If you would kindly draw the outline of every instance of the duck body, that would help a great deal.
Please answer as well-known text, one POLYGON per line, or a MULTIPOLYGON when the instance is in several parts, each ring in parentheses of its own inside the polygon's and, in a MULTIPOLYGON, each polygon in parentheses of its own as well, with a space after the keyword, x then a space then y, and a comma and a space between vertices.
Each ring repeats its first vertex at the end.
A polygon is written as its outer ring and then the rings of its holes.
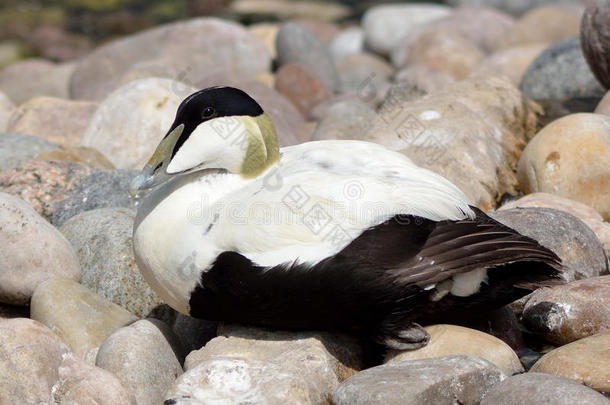
POLYGON ((427 342, 428 335, 418 323, 455 322, 505 305, 538 286, 556 282, 561 264, 556 255, 533 240, 493 220, 470 204, 462 192, 444 177, 419 167, 401 154, 371 143, 356 141, 318 141, 282 149, 275 160, 251 176, 213 165, 173 176, 140 200, 134 231, 134 248, 138 266, 150 286, 171 306, 180 312, 205 319, 242 323, 275 328, 340 330, 371 337, 389 346, 401 349, 419 347, 427 342))

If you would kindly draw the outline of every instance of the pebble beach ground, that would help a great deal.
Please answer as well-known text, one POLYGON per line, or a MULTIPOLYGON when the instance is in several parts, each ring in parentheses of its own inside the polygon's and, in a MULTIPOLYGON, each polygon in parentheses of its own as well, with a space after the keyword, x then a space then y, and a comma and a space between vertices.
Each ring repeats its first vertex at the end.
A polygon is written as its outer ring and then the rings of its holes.
MULTIPOLYGON (((247 404, 350 405, 361 404, 602 405, 610 402, 610 1, 450 0, 446 3, 343 3, 277 0, 194 1, 178 21, 154 24, 128 13, 124 25, 142 28, 110 38, 93 38, 47 22, 18 35, 0 26, 0 404, 133 404, 144 405, 247 404), (173 311, 158 298, 139 274, 132 247, 132 230, 138 202, 128 196, 129 183, 145 163, 173 121, 178 104, 194 90, 216 85, 238 86, 254 97, 273 120, 282 147, 313 140, 356 139, 379 143, 448 178, 462 189, 472 202, 495 219, 539 241, 563 259, 565 284, 540 289, 483 319, 466 325, 425 325, 432 339, 425 348, 404 352, 389 351, 371 364, 368 347, 352 337, 319 331, 290 332, 197 320, 173 311), (23 58, 23 46, 35 57, 23 58)), ((0 25, 23 15, 0 8, 0 25)), ((84 0, 77 10, 94 7, 84 0)), ((352 184, 355 197, 364 191, 352 184)))

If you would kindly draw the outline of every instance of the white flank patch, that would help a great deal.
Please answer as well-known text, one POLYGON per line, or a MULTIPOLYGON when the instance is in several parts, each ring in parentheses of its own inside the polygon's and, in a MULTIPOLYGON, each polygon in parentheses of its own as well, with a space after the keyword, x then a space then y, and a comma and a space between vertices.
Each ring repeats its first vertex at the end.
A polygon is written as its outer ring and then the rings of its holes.
POLYGON ((452 295, 463 297, 469 296, 478 292, 482 282, 487 282, 487 270, 484 268, 479 269, 453 276, 453 285, 450 291, 452 295))

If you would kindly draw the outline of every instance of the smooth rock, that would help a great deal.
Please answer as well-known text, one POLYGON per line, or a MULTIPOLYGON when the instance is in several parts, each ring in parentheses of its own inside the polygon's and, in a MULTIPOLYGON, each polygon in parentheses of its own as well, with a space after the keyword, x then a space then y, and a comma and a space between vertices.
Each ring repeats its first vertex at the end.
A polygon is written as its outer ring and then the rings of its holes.
POLYGON ((326 403, 339 382, 353 374, 355 368, 360 368, 360 349, 353 340, 347 337, 324 333, 271 331, 229 325, 224 327, 223 336, 211 340, 203 349, 190 353, 185 363, 185 372, 168 392, 165 398, 179 402, 185 396, 192 400, 207 403, 214 401, 222 403, 313 404, 326 403))
POLYGON ((279 141, 280 146, 289 146, 298 143, 298 139, 295 135, 295 129, 304 122, 302 115, 294 105, 285 97, 270 87, 255 80, 246 78, 233 74, 222 74, 220 75, 210 76, 197 84, 197 88, 204 88, 212 86, 221 85, 231 86, 241 89, 246 92, 259 103, 265 112, 271 119, 274 125, 279 141))
POLYGON ((421 65, 412 65, 397 72, 395 76, 395 83, 391 85, 386 96, 387 100, 393 100, 394 104, 414 100, 428 94, 437 92, 441 90, 447 85, 456 81, 448 72, 433 71, 429 66, 421 65))
POLYGON ((583 16, 581 21, 580 36, 583 52, 588 64, 598 81, 603 84, 606 89, 610 88, 610 27, 608 23, 610 19, 610 3, 606 0, 594 0, 588 2, 583 16))
POLYGON ((564 198, 551 194, 538 192, 526 195, 517 200, 502 205, 499 210, 522 207, 539 207, 552 208, 565 211, 575 216, 588 225, 591 230, 595 233, 605 249, 606 253, 610 253, 610 223, 604 221, 600 214, 591 207, 576 201, 564 198))
POLYGON ((594 112, 598 114, 602 114, 610 116, 610 92, 607 92, 606 94, 599 103, 596 108, 594 112))
POLYGON ((586 385, 598 391, 605 392, 610 392, 610 350, 610 329, 576 341, 553 350, 545 355, 532 367, 531 372, 538 372, 556 375, 573 380, 586 385))
MULTIPOLYGON (((156 27, 97 48, 79 63, 72 77, 70 85, 70 95, 76 99, 100 100, 117 88, 126 74, 136 63, 148 63, 158 66, 156 76, 171 78, 192 85, 206 76, 217 73, 230 71, 249 76, 269 70, 271 61, 271 55, 263 43, 239 24, 214 18, 197 18, 189 20, 177 22, 156 27)), ((183 98, 189 94, 181 94, 183 98)))
POLYGON ((550 193, 581 202, 592 207, 600 213, 605 220, 610 220, 610 157, 610 117, 599 114, 582 113, 569 115, 552 122, 541 130, 527 145, 519 161, 517 176, 521 187, 525 193, 542 192, 550 193))
POLYGON ((458 30, 450 27, 440 27, 436 29, 426 29, 410 41, 404 62, 400 63, 395 61, 400 66, 410 66, 420 64, 426 66, 433 71, 438 71, 447 73, 457 80, 461 80, 467 77, 477 66, 484 59, 484 53, 465 35, 458 30))
POLYGON ((199 350, 212 339, 217 336, 218 322, 205 320, 191 317, 172 310, 167 318, 167 322, 173 333, 178 339, 180 346, 184 348, 184 353, 189 353, 195 350, 199 350))
POLYGON ((337 66, 340 79, 340 90, 344 93, 350 93, 361 94, 371 90, 371 88, 375 89, 378 95, 385 95, 385 88, 389 87, 389 82, 395 70, 386 62, 378 56, 364 53, 350 55, 344 58, 337 66))
POLYGON ((129 311, 139 317, 149 316, 161 302, 142 277, 134 258, 132 237, 135 214, 134 210, 123 208, 101 208, 80 213, 71 218, 62 225, 60 230, 63 234, 72 244, 77 254, 81 267, 82 276, 81 283, 94 292, 129 311))
POLYGON ((580 4, 578 0, 518 0, 448 0, 448 4, 452 6, 475 5, 482 5, 506 12, 512 15, 517 16, 522 15, 530 10, 543 5, 552 4, 559 6, 565 5, 567 7, 580 4))
POLYGON ((26 163, 32 160, 38 155, 42 153, 58 150, 58 146, 39 138, 32 136, 18 134, 4 133, 0 133, 0 172, 15 168, 21 164, 26 163))
POLYGON ((547 43, 532 43, 524 45, 511 47, 496 52, 486 57, 474 70, 473 75, 488 74, 494 74, 507 76, 515 86, 519 86, 522 80, 524 74, 529 66, 538 55, 546 49, 547 43))
POLYGON ((67 199, 59 202, 55 204, 52 221, 55 226, 60 227, 69 219, 82 212, 88 211, 100 208, 120 207, 125 208, 136 208, 136 200, 131 198, 128 191, 130 183, 139 172, 126 170, 103 170, 95 172, 88 177, 79 185, 74 190, 71 196, 67 199))
POLYGON ((0 191, 12 195, 21 199, 31 206, 42 217, 50 221, 53 213, 53 207, 56 202, 61 201, 70 196, 76 185, 80 183, 93 172, 92 168, 79 163, 62 161, 33 161, 9 170, 0 173, 0 191))
POLYGON ((605 92, 603 88, 590 71, 581 50, 580 42, 578 37, 571 37, 554 43, 536 57, 524 74, 521 82, 520 88, 527 97, 535 99, 548 100, 563 100, 577 98, 601 98, 605 92))
POLYGON ((94 113, 97 108, 97 103, 82 101, 75 101, 43 96, 33 98, 20 105, 10 118, 8 130, 10 132, 36 136, 63 147, 73 147, 78 144, 94 113))
POLYGON ((45 280, 62 277, 77 281, 81 278, 78 260, 72 246, 61 233, 36 213, 30 206, 20 199, 5 193, 0 193, 0 302, 16 305, 27 305, 36 287, 45 280))
POLYGON ((60 64, 56 64, 43 59, 28 59, 11 65, 0 71, 0 90, 4 92, 15 104, 20 104, 36 96, 49 96, 63 98, 68 98, 68 84, 75 66, 72 62, 60 64))
POLYGON ((523 321, 529 329, 543 336, 546 340, 558 345, 563 345, 595 334, 610 329, 610 276, 601 276, 576 281, 560 286, 537 290, 528 298, 523 311, 523 321))
POLYGON ((28 35, 28 45, 33 48, 34 53, 48 60, 65 61, 75 60, 86 55, 90 50, 92 46, 91 41, 87 36, 67 31, 61 27, 50 25, 41 25, 28 35))
POLYGON ((394 405, 445 404, 478 404, 482 397, 494 386, 506 378, 500 369, 488 361, 474 357, 459 355, 428 359, 406 361, 382 365, 365 370, 351 377, 342 383, 332 396, 332 404, 337 405, 366 405, 381 404, 394 405))
POLYGON ((322 140, 343 139, 341 140, 354 139, 362 140, 370 127, 371 127, 376 116, 376 112, 364 102, 352 100, 338 102, 330 106, 325 113, 314 132, 311 139, 315 141, 322 140))
POLYGON ((159 403, 165 393, 183 372, 180 361, 183 356, 182 349, 168 326, 157 320, 144 319, 117 330, 102 342, 97 355, 96 365, 114 374, 124 385, 135 398, 137 404, 145 405, 159 403))
POLYGON ((399 98, 386 98, 372 127, 366 135, 366 140, 379 143, 393 150, 401 151, 419 165, 440 173, 461 188, 475 205, 484 210, 493 208, 500 196, 507 192, 514 193, 517 182, 514 172, 518 158, 525 143, 533 134, 536 126, 538 106, 523 97, 519 91, 505 78, 493 77, 480 77, 450 84, 439 91, 419 99, 404 101, 399 98))
POLYGON ((571 380, 543 373, 532 372, 510 377, 493 387, 481 401, 479 405, 572 405, 576 404, 583 405, 608 405, 610 401, 594 390, 571 380))
POLYGON ((374 51, 382 55, 389 55, 396 47, 400 46, 403 40, 416 29, 425 24, 449 15, 452 10, 447 6, 429 3, 423 3, 421 4, 397 4, 377 5, 370 8, 365 12, 362 18, 362 28, 364 29, 366 45, 374 51))
POLYGON ((14 112, 16 107, 10 99, 0 90, 0 133, 6 133, 8 128, 10 117, 14 112))
POLYGON ((99 347, 105 338, 121 327, 134 322, 137 318, 126 310, 106 300, 80 284, 71 280, 56 278, 41 283, 32 296, 31 307, 31 318, 44 324, 52 330, 81 358, 93 364, 99 347))
POLYGON ((276 40, 277 34, 279 30, 279 24, 263 22, 264 23, 259 23, 248 26, 248 31, 259 39, 264 43, 273 58, 277 57, 276 40))
POLYGON ((503 341, 491 335, 477 330, 455 325, 442 324, 424 327, 430 335, 430 340, 428 344, 420 349, 405 351, 390 350, 385 356, 385 363, 390 364, 404 361, 426 359, 456 355, 463 355, 480 357, 494 364, 506 374, 510 375, 523 372, 523 367, 514 351, 503 341))
POLYGON ((14 319, 0 319, 0 357, 2 361, 2 367, 0 367, 0 396, 3 404, 27 404, 48 403, 52 389, 58 380, 58 369, 62 362, 62 357, 69 353, 69 349, 60 338, 44 325, 33 320, 22 318, 14 319))
POLYGON ((106 370, 93 366, 70 352, 62 356, 62 361, 58 369, 58 382, 52 387, 49 403, 61 405, 85 404, 106 405, 114 405, 119 404, 132 405, 136 405, 133 395, 132 396, 118 378, 106 370))
POLYGON ((350 15, 351 11, 348 7, 338 3, 300 0, 289 1, 281 0, 236 0, 231 2, 230 6, 230 10, 243 16, 260 19, 272 17, 276 20, 287 20, 297 18, 306 18, 327 21, 333 21, 343 19, 350 15))
POLYGON ((79 144, 99 150, 117 168, 141 169, 150 157, 174 120, 177 108, 185 97, 196 90, 174 80, 159 78, 148 78, 134 81, 117 89, 104 100, 94 114, 79 144))
POLYGON ((276 90, 287 98, 301 113, 304 117, 308 117, 311 109, 319 103, 332 97, 333 93, 310 69, 303 65, 295 63, 290 63, 281 66, 277 71, 275 85, 276 90))
POLYGON ((290 63, 298 63, 303 65, 310 69, 329 89, 334 90, 338 89, 339 85, 339 78, 332 59, 326 45, 321 42, 314 34, 305 27, 295 22, 289 22, 281 25, 276 38, 276 46, 278 54, 277 60, 280 66, 290 63))
POLYGON ((329 44, 328 46, 331 56, 336 63, 340 62, 343 58, 350 55, 364 52, 364 31, 358 26, 354 26, 345 29, 338 33, 329 44))
POLYGON ((340 31, 340 29, 338 25, 332 22, 317 19, 305 18, 298 18, 293 21, 303 26, 313 33, 320 41, 326 45, 328 45, 332 40, 340 31))
POLYGON ((49 160, 75 162, 80 163, 93 168, 104 169, 114 169, 114 165, 105 158, 103 154, 95 149, 87 147, 80 147, 71 147, 44 153, 37 156, 34 160, 43 160, 41 161, 49 160))
POLYGON ((566 9, 555 6, 543 6, 531 10, 519 18, 511 29, 504 38, 504 47, 511 47, 535 43, 551 43, 578 35, 579 31, 579 21, 578 17, 566 9))
POLYGON ((598 239, 588 226, 576 217, 566 212, 550 208, 514 208, 489 213, 491 217, 523 234, 532 238, 558 255, 562 260, 563 267, 562 274, 566 281, 570 281, 599 276, 608 273, 608 265, 605 252, 598 239))

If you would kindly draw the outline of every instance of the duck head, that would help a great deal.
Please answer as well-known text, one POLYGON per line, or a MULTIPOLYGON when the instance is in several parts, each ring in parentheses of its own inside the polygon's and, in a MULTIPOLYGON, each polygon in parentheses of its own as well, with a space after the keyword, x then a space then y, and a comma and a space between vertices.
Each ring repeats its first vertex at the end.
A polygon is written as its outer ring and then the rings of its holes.
POLYGON ((257 102, 242 90, 230 87, 211 87, 197 92, 187 97, 179 106, 174 122, 139 175, 131 182, 130 192, 133 196, 137 191, 154 187, 177 175, 207 169, 221 169, 240 175, 246 178, 258 176, 279 160, 279 149, 277 137, 272 122, 257 102))

